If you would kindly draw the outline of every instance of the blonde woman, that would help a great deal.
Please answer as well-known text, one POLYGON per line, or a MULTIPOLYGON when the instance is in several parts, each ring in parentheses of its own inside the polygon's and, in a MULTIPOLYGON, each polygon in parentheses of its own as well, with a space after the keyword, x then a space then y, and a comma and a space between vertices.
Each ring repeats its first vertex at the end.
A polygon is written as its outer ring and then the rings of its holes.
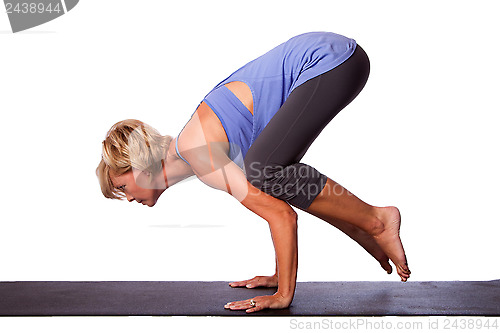
POLYGON ((277 287, 276 294, 227 303, 224 308, 252 312, 268 308, 274 309, 287 308, 291 303, 295 292, 297 268, 297 216, 294 207, 318 217, 343 231, 367 250, 389 274, 393 271, 388 259, 393 262, 402 281, 406 281, 410 275, 403 247, 399 235, 401 217, 397 207, 375 207, 362 201, 340 185, 312 167, 299 162, 306 151, 328 122, 357 96, 367 81, 370 65, 366 53, 354 40, 334 33, 316 32, 296 36, 242 67, 217 85, 205 97, 177 137, 163 136, 151 127, 137 120, 125 120, 114 125, 109 131, 103 143, 102 159, 97 170, 103 195, 109 198, 122 198, 153 207, 165 189, 194 174, 205 184, 232 195, 244 206, 268 222, 276 254, 276 273, 272 276, 257 276, 248 280, 230 283, 230 287, 277 287))

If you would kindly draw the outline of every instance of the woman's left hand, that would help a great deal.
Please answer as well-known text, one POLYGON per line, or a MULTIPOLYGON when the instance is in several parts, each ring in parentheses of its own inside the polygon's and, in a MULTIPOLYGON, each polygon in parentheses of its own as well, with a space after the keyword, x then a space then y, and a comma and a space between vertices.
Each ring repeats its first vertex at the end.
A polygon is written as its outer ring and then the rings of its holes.
POLYGON ((224 308, 234 310, 246 310, 247 313, 250 313, 262 310, 267 308, 272 309, 283 309, 288 307, 291 303, 292 299, 287 299, 277 293, 270 296, 258 296, 251 299, 240 301, 230 302, 225 305, 224 308), (254 305, 251 304, 253 299, 254 305))

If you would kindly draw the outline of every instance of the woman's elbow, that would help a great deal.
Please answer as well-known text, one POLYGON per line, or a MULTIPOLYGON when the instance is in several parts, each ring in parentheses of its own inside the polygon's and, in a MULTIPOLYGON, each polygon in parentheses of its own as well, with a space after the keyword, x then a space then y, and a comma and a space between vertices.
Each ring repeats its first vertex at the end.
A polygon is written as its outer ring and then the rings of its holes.
POLYGON ((282 210, 278 213, 276 218, 269 221, 267 221, 271 224, 277 223, 282 224, 284 224, 291 227, 297 227, 298 216, 296 212, 290 207, 291 208, 282 210))
POLYGON ((293 221, 295 223, 297 223, 298 218, 298 214, 291 208, 285 212, 285 216, 286 215, 288 220, 293 221))

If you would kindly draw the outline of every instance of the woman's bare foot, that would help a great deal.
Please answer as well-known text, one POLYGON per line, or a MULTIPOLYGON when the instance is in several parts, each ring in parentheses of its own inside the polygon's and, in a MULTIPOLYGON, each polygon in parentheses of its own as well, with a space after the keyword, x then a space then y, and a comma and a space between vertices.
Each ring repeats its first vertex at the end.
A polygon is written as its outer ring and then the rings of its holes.
POLYGON ((278 285, 278 279, 277 275, 272 275, 274 276, 257 276, 251 279, 235 282, 229 283, 229 286, 233 287, 244 287, 248 288, 265 287, 277 287, 278 285))
POLYGON ((355 227, 351 230, 343 230, 346 234, 354 240, 361 246, 378 261, 380 265, 388 274, 392 274, 392 267, 389 262, 389 258, 372 236, 367 233, 359 228, 355 227))
POLYGON ((378 219, 382 222, 383 226, 382 231, 377 232, 373 236, 376 241, 394 264, 401 279, 404 283, 409 278, 411 273, 408 267, 407 260, 399 234, 401 219, 399 208, 390 206, 392 207, 384 207, 378 208, 378 219))
POLYGON ((358 227, 352 224, 339 219, 334 218, 329 215, 307 209, 308 210, 301 209, 327 222, 337 228, 359 244, 361 246, 378 261, 380 265, 388 274, 392 274, 392 267, 389 262, 389 258, 370 234, 358 227))

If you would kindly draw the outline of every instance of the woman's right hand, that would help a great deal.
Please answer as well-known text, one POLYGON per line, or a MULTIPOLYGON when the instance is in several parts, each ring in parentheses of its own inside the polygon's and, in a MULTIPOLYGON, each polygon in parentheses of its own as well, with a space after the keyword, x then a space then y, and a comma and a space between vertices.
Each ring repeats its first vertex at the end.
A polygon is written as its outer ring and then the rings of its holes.
POLYGON ((229 283, 229 286, 233 287, 244 287, 248 288, 265 287, 277 287, 278 285, 278 277, 276 274, 272 276, 257 276, 251 279, 240 281, 229 283))

